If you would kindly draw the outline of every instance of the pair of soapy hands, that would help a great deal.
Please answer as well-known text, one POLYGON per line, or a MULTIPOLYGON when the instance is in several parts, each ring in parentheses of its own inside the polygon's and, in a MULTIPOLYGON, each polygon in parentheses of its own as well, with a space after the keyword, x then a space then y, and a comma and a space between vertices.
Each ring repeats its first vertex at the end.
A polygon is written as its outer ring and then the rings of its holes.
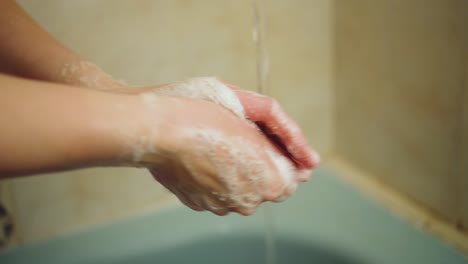
MULTIPOLYGON (((307 181, 311 175, 311 171, 319 162, 319 155, 309 147, 298 125, 286 115, 277 102, 272 98, 242 89, 230 84, 215 80, 235 94, 243 108, 245 118, 238 117, 229 109, 204 98, 190 98, 183 96, 157 96, 161 98, 158 104, 166 104, 165 119, 157 130, 165 132, 159 139, 158 151, 147 153, 142 157, 142 164, 149 168, 155 179, 176 195, 187 206, 196 211, 208 210, 218 215, 225 215, 230 212, 237 212, 243 215, 251 215, 263 201, 282 201, 294 192, 298 183, 307 181)), ((166 87, 171 85, 144 88, 140 95, 166 87)))

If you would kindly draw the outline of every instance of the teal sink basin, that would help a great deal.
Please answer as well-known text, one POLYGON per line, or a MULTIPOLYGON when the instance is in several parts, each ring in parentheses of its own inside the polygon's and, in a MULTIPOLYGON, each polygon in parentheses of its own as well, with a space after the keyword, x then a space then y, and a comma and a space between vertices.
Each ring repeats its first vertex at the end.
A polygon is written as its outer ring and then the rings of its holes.
MULTIPOLYGON (((250 263, 268 263, 265 254, 265 242, 263 237, 257 236, 234 236, 220 237, 202 240, 192 243, 188 243, 182 244, 177 247, 168 250, 124 258, 117 260, 113 260, 109 263, 220 263, 227 264, 250 263)), ((327 248, 322 245, 316 245, 299 241, 277 238, 276 249, 273 263, 293 263, 297 264, 308 263, 319 263, 354 264, 365 263, 365 261, 353 259, 351 256, 342 255, 337 251, 332 248, 327 248)))
MULTIPOLYGON (((285 202, 268 206, 272 211, 275 242, 275 264, 290 263, 333 263, 342 264, 404 263, 447 264, 468 263, 468 260, 462 254, 436 238, 390 212, 325 169, 318 169, 311 181, 301 186, 296 194, 285 202)), ((51 240, 10 249, 0 253, 0 263, 196 263, 208 264, 213 263, 266 263, 265 233, 266 229, 263 209, 249 217, 234 215, 220 217, 204 212, 195 212, 182 207, 177 207, 100 226, 51 240)))

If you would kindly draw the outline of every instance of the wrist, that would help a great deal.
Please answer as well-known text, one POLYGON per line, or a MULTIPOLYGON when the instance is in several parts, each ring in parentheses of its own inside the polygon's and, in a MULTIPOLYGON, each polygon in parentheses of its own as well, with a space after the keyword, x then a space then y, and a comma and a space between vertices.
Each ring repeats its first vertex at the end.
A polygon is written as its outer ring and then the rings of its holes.
POLYGON ((161 158, 165 153, 163 145, 165 141, 162 126, 166 123, 167 109, 173 103, 169 102, 177 99, 165 97, 160 97, 153 94, 117 94, 116 97, 119 101, 112 103, 118 106, 118 110, 111 113, 109 117, 105 117, 107 124, 100 132, 102 136, 107 138, 110 142, 112 157, 112 166, 131 166, 136 167, 153 166, 162 161, 161 158), (109 133, 112 135, 110 138, 109 133))
POLYGON ((81 127, 81 136, 76 148, 74 148, 78 157, 82 157, 82 164, 87 167, 92 166, 121 166, 126 164, 125 154, 127 145, 123 138, 126 133, 127 120, 131 120, 127 111, 130 100, 129 96, 117 94, 88 91, 94 96, 90 96, 91 99, 87 100, 79 115, 83 117, 81 122, 75 118, 75 122, 78 121, 77 127, 81 127))

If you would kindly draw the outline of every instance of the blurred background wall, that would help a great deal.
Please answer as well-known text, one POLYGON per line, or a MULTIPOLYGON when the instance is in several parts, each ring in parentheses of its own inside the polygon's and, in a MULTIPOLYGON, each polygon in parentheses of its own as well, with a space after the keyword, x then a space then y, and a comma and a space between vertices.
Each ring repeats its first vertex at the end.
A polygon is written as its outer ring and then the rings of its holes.
POLYGON ((461 230, 468 228, 468 126, 468 83, 468 19, 468 1, 460 0, 398 0, 392 1, 348 0, 335 2, 335 70, 336 142, 334 150, 340 157, 370 174, 378 180, 397 190, 403 195, 434 212, 435 216, 440 217, 461 230))

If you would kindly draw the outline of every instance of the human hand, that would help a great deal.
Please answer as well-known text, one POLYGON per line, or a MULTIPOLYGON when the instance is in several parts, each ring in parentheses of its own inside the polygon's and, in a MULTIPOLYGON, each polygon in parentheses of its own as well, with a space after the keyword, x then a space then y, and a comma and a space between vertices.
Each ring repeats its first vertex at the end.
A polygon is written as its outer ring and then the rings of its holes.
POLYGON ((293 165, 278 150, 255 126, 245 120, 239 118, 227 109, 208 101, 186 98, 161 96, 154 93, 146 93, 134 97, 141 99, 130 108, 136 120, 131 120, 132 128, 121 133, 128 143, 128 160, 135 165, 149 168, 155 178, 178 197, 183 203, 195 210, 208 210, 221 216, 233 211, 246 215, 252 214, 261 202, 280 200, 290 195, 298 187, 293 165))
MULTIPOLYGON (((262 100, 263 108, 258 108, 263 111, 258 115, 258 109, 250 107, 245 113, 241 103, 235 95, 241 92, 238 88, 229 89, 214 78, 198 78, 184 82, 162 86, 157 89, 143 88, 146 93, 140 93, 148 101, 158 95, 197 98, 216 103, 231 111, 231 117, 237 116, 236 123, 242 121, 238 127, 246 126, 256 131, 256 135, 262 135, 251 122, 243 121, 246 116, 255 121, 269 121, 270 126, 264 126, 270 137, 276 133, 280 133, 287 143, 298 145, 292 147, 285 144, 276 136, 275 141, 268 142, 267 138, 263 136, 251 142, 260 141, 265 146, 269 146, 266 152, 276 169, 284 178, 289 179, 289 183, 281 185, 282 193, 261 198, 261 191, 246 208, 241 204, 239 199, 228 199, 214 188, 197 188, 204 191, 211 189, 211 194, 207 193, 196 195, 196 187, 202 177, 193 178, 193 172, 184 174, 191 175, 188 180, 186 176, 176 177, 169 177, 176 166, 167 163, 151 169, 156 179, 178 196, 180 200, 193 209, 198 210, 208 209, 218 214, 224 214, 233 209, 244 214, 250 214, 261 201, 270 200, 280 200, 286 198, 295 190, 297 183, 307 180, 310 176, 309 170, 318 163, 318 157, 310 151, 298 126, 284 115, 272 99, 249 92, 241 95, 248 98, 243 102, 244 105, 258 98, 262 100), (289 124, 293 126, 288 130, 275 127, 281 125, 289 124), (271 113, 264 113, 268 110, 278 116, 271 117, 271 113), (235 205, 228 206, 224 201, 228 201, 235 205), (277 111, 271 108, 277 106, 277 111), (298 147, 303 149, 298 151, 298 147)), ((220 138, 227 138, 220 135, 218 130, 208 129, 191 135, 199 141, 196 146, 204 147, 206 151, 210 152, 211 162, 217 157, 229 156, 232 164, 228 165, 224 164, 223 172, 230 168, 238 172, 247 164, 241 165, 260 156, 259 162, 264 159, 266 155, 254 155, 252 151, 258 151, 266 147, 254 147, 254 144, 243 144, 239 136, 227 142, 218 142, 220 138), (242 145, 243 150, 236 150, 235 153, 252 156, 241 161, 229 151, 228 154, 222 152, 223 149, 227 150, 237 148, 242 145), (209 146, 208 141, 215 145, 209 146)), ((250 183, 255 186, 258 181, 265 181, 270 172, 261 177, 255 176, 255 180, 250 179, 250 183)), ((185 113, 193 113, 195 108, 187 108, 185 113)), ((183 120, 185 117, 179 116, 171 120, 183 120)), ((251 192, 246 196, 254 198, 255 192, 251 192)), ((211 172, 212 178, 221 176, 211 172)), ((203 123, 194 122, 192 126, 196 126, 203 123)), ((224 192, 228 194, 231 190, 224 188, 224 192)), ((197 152, 197 149, 191 149, 189 153, 197 152)), ((241 196, 246 194, 241 192, 234 196, 241 196)), ((223 124, 222 129, 226 128, 228 124, 223 124)), ((167 149, 177 149, 175 146, 167 149)), ((257 168, 267 167, 258 165, 257 168)), ((236 131, 234 128, 227 131, 236 131)), ((229 122, 230 126, 235 122, 229 122)), ((211 128, 217 128, 216 124, 211 128)))
POLYGON ((244 109, 246 118, 256 123, 267 136, 282 148, 284 154, 288 156, 294 163, 298 169, 311 169, 318 165, 320 158, 319 154, 310 148, 307 143, 306 139, 299 126, 284 112, 279 104, 275 99, 250 91, 241 89, 236 86, 223 82, 235 92, 244 109))
POLYGON ((183 97, 188 97, 206 100, 214 102, 236 113, 240 118, 244 118, 255 123, 268 138, 281 150, 282 154, 289 158, 296 167, 299 181, 307 181, 311 175, 310 170, 318 165, 320 161, 320 157, 317 152, 311 149, 308 145, 304 135, 299 127, 281 108, 277 101, 272 98, 249 91, 241 89, 225 82, 220 83, 216 78, 195 78, 187 81, 176 84, 151 87, 135 88, 138 93, 152 91, 155 93, 183 97), (225 93, 225 86, 229 87, 235 94, 240 104, 234 106, 228 102, 220 101, 216 93, 225 93), (212 82, 211 87, 200 85, 197 83, 205 81, 212 82))

